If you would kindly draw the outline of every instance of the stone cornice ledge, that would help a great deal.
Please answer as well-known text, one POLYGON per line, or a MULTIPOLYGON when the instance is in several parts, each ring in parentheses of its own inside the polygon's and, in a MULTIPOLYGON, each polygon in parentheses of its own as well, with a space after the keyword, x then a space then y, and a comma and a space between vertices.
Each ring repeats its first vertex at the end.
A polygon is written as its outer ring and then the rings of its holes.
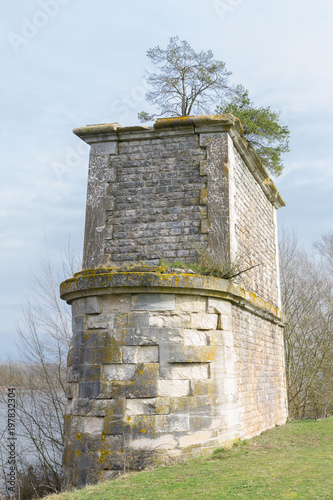
POLYGON ((64 281, 60 286, 60 297, 69 303, 73 300, 84 296, 126 293, 172 293, 209 296, 225 299, 263 318, 279 325, 283 325, 281 310, 255 294, 236 285, 227 280, 213 277, 186 273, 186 271, 179 273, 164 272, 163 267, 143 271, 121 271, 110 268, 85 270, 75 274, 73 278, 64 281))
POLYGON ((246 140, 243 136, 243 129, 241 123, 238 118, 230 114, 223 115, 206 115, 179 117, 162 118, 157 120, 153 127, 134 126, 130 127, 123 127, 118 123, 91 125, 74 129, 73 133, 89 144, 95 144, 100 142, 115 141, 141 140, 166 136, 174 134, 203 133, 215 133, 228 132, 232 139, 235 147, 245 163, 271 203, 277 209, 285 206, 285 203, 267 172, 254 148, 246 140))

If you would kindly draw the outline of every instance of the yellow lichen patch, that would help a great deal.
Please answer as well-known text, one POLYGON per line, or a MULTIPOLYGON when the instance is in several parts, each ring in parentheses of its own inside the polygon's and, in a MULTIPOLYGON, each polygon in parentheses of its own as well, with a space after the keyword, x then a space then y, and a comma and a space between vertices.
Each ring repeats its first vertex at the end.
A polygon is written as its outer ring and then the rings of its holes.
POLYGON ((71 415, 66 415, 65 419, 66 417, 66 421, 68 421, 71 417, 71 415))
POLYGON ((75 437, 76 437, 77 440, 81 440, 82 436, 82 433, 80 432, 78 432, 75 437))
POLYGON ((194 348, 192 347, 187 348, 185 351, 187 354, 187 362, 207 362, 214 361, 216 354, 217 350, 215 346, 195 346, 194 348))
POLYGON ((142 434, 146 433, 146 429, 141 429, 141 433, 144 433, 142 434))
MULTIPOLYGON (((154 292, 159 293, 159 287, 164 294, 167 287, 172 294, 178 288, 180 293, 185 293, 181 290, 192 289, 193 295, 197 291, 204 290, 206 295, 213 296, 226 299, 239 304, 239 298, 243 303, 242 305, 249 309, 256 314, 263 315, 271 315, 273 320, 280 321, 281 315, 281 311, 275 306, 255 294, 228 281, 217 277, 207 276, 203 276, 199 274, 188 274, 185 269, 182 273, 170 272, 170 269, 163 266, 147 266, 144 268, 142 264, 141 270, 137 269, 134 271, 122 271, 110 272, 110 269, 103 269, 103 274, 100 269, 95 279, 94 270, 89 270, 78 273, 80 280, 76 278, 65 281, 61 290, 62 298, 70 302, 71 295, 80 291, 84 295, 89 290, 96 288, 109 288, 108 293, 121 293, 121 288, 133 288, 133 293, 147 293, 147 289, 154 286, 154 292)), ((119 327, 124 327, 127 325, 116 325, 119 327)), ((208 222, 205 218, 203 223, 208 222)))
POLYGON ((275 187, 272 181, 269 177, 268 177, 264 179, 263 184, 265 184, 267 186, 273 186, 275 187))
POLYGON ((109 337, 106 337, 102 353, 102 362, 105 363, 114 363, 121 362, 122 358, 122 352, 118 342, 113 338, 109 337))
POLYGON ((89 125, 82 127, 80 127, 73 129, 73 133, 78 136, 80 137, 88 135, 99 134, 115 132, 118 128, 122 128, 120 124, 116 122, 112 123, 104 124, 89 125))
POLYGON ((78 458, 81 454, 81 451, 80 450, 76 450, 75 454, 78 458))
POLYGON ((98 456, 98 460, 100 465, 103 465, 110 454, 110 451, 108 450, 99 450, 97 454, 98 456))

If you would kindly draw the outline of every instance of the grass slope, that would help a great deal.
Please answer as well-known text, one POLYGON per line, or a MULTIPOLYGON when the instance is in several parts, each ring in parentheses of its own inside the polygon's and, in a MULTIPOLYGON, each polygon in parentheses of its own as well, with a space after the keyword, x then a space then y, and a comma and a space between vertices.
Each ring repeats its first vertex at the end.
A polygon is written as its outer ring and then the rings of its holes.
POLYGON ((209 458, 201 458, 180 464, 121 477, 111 482, 102 483, 96 486, 90 486, 75 492, 46 497, 53 500, 83 500, 87 499, 102 500, 110 499, 125 500, 153 500, 220 499, 289 499, 312 500, 318 499, 333 500, 333 417, 327 419, 314 421, 296 421, 263 433, 259 436, 235 446, 230 450, 218 450, 209 458))

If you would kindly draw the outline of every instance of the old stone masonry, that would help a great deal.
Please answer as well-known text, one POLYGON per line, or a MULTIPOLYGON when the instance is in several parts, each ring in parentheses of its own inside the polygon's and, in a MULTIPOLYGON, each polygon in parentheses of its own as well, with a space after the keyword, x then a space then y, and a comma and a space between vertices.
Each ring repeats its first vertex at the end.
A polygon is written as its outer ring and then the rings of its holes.
POLYGON ((73 327, 72 343, 68 356, 68 402, 65 419, 65 448, 63 460, 66 481, 69 488, 112 478, 121 473, 193 455, 251 436, 286 421, 287 412, 279 281, 276 212, 284 203, 255 152, 244 139, 239 121, 231 115, 160 119, 151 127, 122 127, 116 123, 78 128, 73 132, 92 147, 90 153, 83 270, 61 284, 61 297, 72 305, 73 327), (208 255, 226 264, 237 262, 251 268, 237 281, 196 274, 159 261, 195 263, 201 255, 208 255))

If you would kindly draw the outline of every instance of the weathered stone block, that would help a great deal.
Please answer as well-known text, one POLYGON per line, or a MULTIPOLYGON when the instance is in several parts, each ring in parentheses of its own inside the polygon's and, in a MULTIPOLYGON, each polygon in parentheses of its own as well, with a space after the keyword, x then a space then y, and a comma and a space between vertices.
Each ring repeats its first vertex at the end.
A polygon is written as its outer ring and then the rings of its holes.
POLYGON ((175 305, 176 311, 185 312, 190 312, 190 313, 194 312, 198 313, 199 312, 206 312, 206 301, 207 301, 206 297, 187 295, 176 295, 175 300, 175 305))
POLYGON ((82 371, 81 367, 79 367, 69 366, 67 370, 67 376, 66 380, 68 383, 75 382, 79 381, 81 379, 82 371))
POLYGON ((129 385, 127 391, 127 397, 134 398, 146 398, 155 397, 159 394, 157 392, 158 370, 158 363, 138 363, 137 367, 138 367, 136 374, 135 383, 129 385))
POLYGON ((138 415, 134 416, 128 417, 129 427, 130 425, 131 438, 134 440, 141 438, 145 438, 150 439, 155 437, 156 433, 156 419, 155 415, 138 415))
POLYGON ((83 432, 91 434, 101 434, 103 430, 104 424, 104 417, 86 416, 83 420, 83 432))
POLYGON ((218 329, 226 331, 232 331, 232 320, 231 316, 222 314, 220 314, 218 324, 218 329))
POLYGON ((98 381, 85 381, 79 383, 79 397, 82 398, 88 398, 92 399, 97 397, 99 396, 100 388, 100 382, 98 381))
POLYGON ((211 227, 211 223, 210 223, 209 219, 202 219, 201 221, 200 230, 202 234, 206 234, 210 232, 211 227))
POLYGON ((171 414, 169 415, 160 415, 156 416, 156 428, 161 432, 183 432, 189 430, 189 416, 186 414, 179 414, 175 415, 171 414))
POLYGON ((108 407, 106 415, 104 420, 104 424, 103 433, 107 435, 123 435, 129 432, 128 422, 124 421, 125 411, 125 400, 121 398, 111 401, 108 407))
POLYGON ((160 311, 173 311, 175 308, 175 298, 173 294, 160 294, 157 293, 153 294, 138 294, 132 296, 132 310, 160 311))
POLYGON ((73 316, 72 319, 72 330, 73 334, 79 333, 83 333, 84 329, 84 317, 82 316, 73 316))
POLYGON ((149 317, 149 326, 155 327, 176 328, 189 328, 191 324, 191 316, 189 313, 171 314, 156 314, 152 313, 149 317))
POLYGON ((157 413, 156 408, 156 398, 147 398, 143 399, 130 399, 126 400, 126 410, 129 416, 142 415, 148 415, 157 413))
POLYGON ((122 363, 122 350, 120 346, 110 337, 105 343, 101 350, 101 363, 105 364, 122 363))
POLYGON ((104 420, 104 426, 103 433, 107 435, 125 435, 129 433, 129 427, 128 422, 125 422, 120 416, 119 418, 106 416, 104 420))
POLYGON ((122 357, 124 363, 157 363, 159 360, 159 346, 124 346, 122 349, 122 357))
POLYGON ((210 346, 189 346, 167 345, 160 345, 160 362, 177 363, 204 363, 214 361, 215 357, 215 348, 210 346))
POLYGON ((148 313, 144 312, 133 312, 128 314, 128 327, 131 328, 135 328, 148 327, 149 325, 149 317, 148 313))
POLYGON ((215 330, 217 329, 218 321, 218 314, 196 313, 191 314, 190 328, 194 329, 203 330, 215 330))
POLYGON ((167 343, 176 344, 180 344, 184 341, 180 329, 176 328, 159 327, 150 327, 146 328, 142 328, 125 328, 121 330, 114 331, 113 335, 116 340, 126 345, 134 346, 135 345, 146 345, 169 344, 167 343))
POLYGON ((179 447, 184 448, 197 445, 202 445, 209 442, 211 438, 212 434, 209 430, 205 430, 203 431, 199 431, 187 436, 183 436, 179 438, 179 447))
POLYGON ((94 144, 91 145, 90 154, 95 156, 108 155, 116 155, 117 153, 117 145, 118 145, 117 141, 113 141, 115 142, 102 142, 94 144))
POLYGON ((229 315, 231 316, 231 304, 229 301, 208 297, 207 302, 207 312, 210 313, 216 313, 220 314, 229 315))
POLYGON ((189 429, 194 432, 195 432, 203 430, 208 430, 211 428, 212 422, 213 420, 211 415, 190 415, 189 418, 189 429))
POLYGON ((176 363, 171 366, 171 375, 172 379, 189 380, 193 380, 198 379, 200 380, 209 378, 209 363, 176 363))
MULTIPOLYGON (((112 393, 113 397, 140 398, 152 398, 157 396, 158 365, 157 363, 139 363, 135 366, 136 368, 133 380, 115 380, 112 384, 112 393)), ((132 366, 133 365, 123 365, 125 366, 132 366)))
POLYGON ((158 451, 163 450, 172 450, 177 446, 177 442, 173 435, 174 434, 166 434, 160 437, 156 437, 153 439, 137 439, 130 442, 129 445, 130 448, 140 450, 140 449, 147 450, 154 450, 158 451))
POLYGON ((73 383, 67 383, 66 385, 65 392, 66 398, 70 401, 72 400, 73 396, 73 383))
POLYGON ((106 416, 111 417, 117 416, 115 417, 122 416, 122 418, 125 414, 126 402, 124 398, 116 398, 118 399, 111 400, 107 402, 107 411, 106 416))
POLYGON ((206 414, 211 412, 216 402, 216 395, 210 394, 198 396, 174 397, 170 398, 170 413, 176 413, 199 414, 206 414))
POLYGON ((190 393, 190 380, 158 380, 158 392, 159 396, 168 396, 173 397, 188 396, 190 393))
POLYGON ((206 205, 208 202, 208 189, 203 188, 203 189, 200 190, 200 204, 202 205, 206 205))
POLYGON ((208 171, 207 173, 207 162, 208 164, 207 160, 201 160, 200 163, 200 175, 207 175, 208 171))
POLYGON ((81 363, 84 364, 94 364, 101 363, 102 359, 102 355, 103 353, 102 349, 90 348, 86 348, 82 350, 81 363))
POLYGON ((83 365, 82 368, 82 380, 91 381, 99 381, 100 379, 101 368, 99 364, 95 365, 83 365))
POLYGON ((115 313, 114 322, 114 329, 123 329, 127 327, 128 327, 128 313, 122 312, 120 313, 115 313))
POLYGON ((112 365, 104 365, 102 368, 102 376, 103 380, 107 380, 112 381, 116 380, 127 381, 134 380, 137 369, 137 364, 126 364, 122 365, 116 364, 115 365, 111 364, 112 365))
POLYGON ((102 400, 98 400, 83 398, 76 397, 73 401, 71 412, 72 415, 85 416, 100 417, 105 416, 106 412, 106 401, 102 400))
POLYGON ((205 332, 191 329, 184 329, 183 332, 184 345, 187 346, 205 346, 209 344, 209 338, 205 332))
POLYGON ((105 314, 116 313, 126 313, 131 311, 131 294, 119 294, 121 295, 113 294, 103 297, 103 309, 105 314))
POLYGON ((72 345, 69 349, 67 357, 67 365, 68 367, 73 365, 74 361, 74 352, 73 347, 72 345))
POLYGON ((126 410, 129 416, 142 415, 165 414, 170 414, 170 402, 169 398, 146 398, 142 399, 126 399, 126 410))
POLYGON ((72 312, 73 316, 78 316, 86 314, 98 314, 102 312, 102 302, 101 298, 96 296, 91 296, 93 297, 88 297, 75 300, 72 305, 72 312))
POLYGON ((217 394, 217 381, 209 379, 207 380, 200 379, 202 380, 196 379, 198 380, 191 380, 191 394, 194 395, 199 396, 217 394))
POLYGON ((101 313, 101 314, 94 316, 96 315, 88 315, 86 319, 86 327, 89 329, 110 329, 114 328, 115 324, 115 316, 110 314, 106 315, 101 313))

